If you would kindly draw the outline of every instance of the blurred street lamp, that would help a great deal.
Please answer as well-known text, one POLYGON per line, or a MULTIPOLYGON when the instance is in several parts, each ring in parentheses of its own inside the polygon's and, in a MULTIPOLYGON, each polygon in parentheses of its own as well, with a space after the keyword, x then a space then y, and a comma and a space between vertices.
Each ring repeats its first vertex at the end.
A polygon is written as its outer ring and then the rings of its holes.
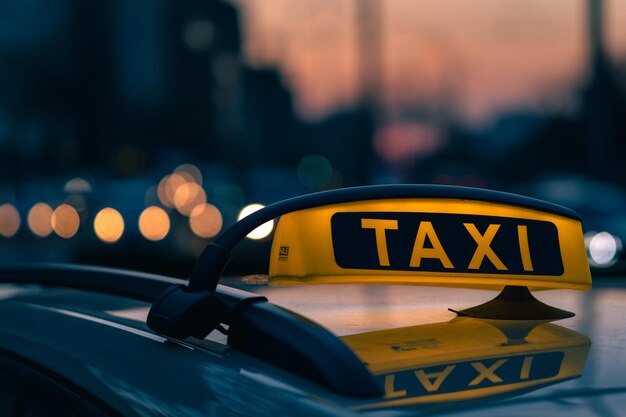
POLYGON ((147 239, 153 241, 158 241, 164 239, 170 231, 170 220, 166 212, 159 207, 152 206, 145 209, 141 214, 138 222, 140 233, 147 239))
POLYGON ((204 238, 211 238, 217 235, 221 230, 223 223, 222 215, 216 207, 210 204, 205 203, 196 206, 191 212, 189 219, 189 224, 192 231, 198 236, 204 238))
POLYGON ((94 231, 99 239, 106 243, 115 243, 120 239, 124 231, 124 222, 123 218, 119 212, 113 208, 107 207, 98 212, 94 220, 94 231))
POLYGON ((74 236, 78 230, 80 222, 78 212, 71 206, 67 204, 62 204, 56 208, 52 214, 51 219, 51 224, 53 229, 57 235, 65 239, 68 239, 74 236))
POLYGON ((47 237, 53 231, 52 222, 52 218, 53 210, 48 204, 41 202, 34 205, 29 211, 27 219, 28 226, 32 233, 39 237, 47 237))
POLYGON ((16 234, 20 226, 20 216, 18 211, 13 205, 9 204, 0 205, 0 235, 9 238, 16 234))

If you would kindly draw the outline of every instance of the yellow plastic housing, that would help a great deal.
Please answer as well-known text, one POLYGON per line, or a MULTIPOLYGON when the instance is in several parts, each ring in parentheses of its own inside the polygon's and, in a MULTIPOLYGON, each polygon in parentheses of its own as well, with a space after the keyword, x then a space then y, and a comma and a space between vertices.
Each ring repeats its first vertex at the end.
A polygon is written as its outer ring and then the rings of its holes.
POLYGON ((580 220, 528 208, 482 201, 428 198, 424 199, 398 199, 365 201, 326 206, 289 213, 281 217, 274 236, 270 262, 269 279, 272 286, 315 284, 393 284, 445 286, 499 289, 506 285, 526 286, 533 289, 565 289, 588 290, 592 285, 580 220))

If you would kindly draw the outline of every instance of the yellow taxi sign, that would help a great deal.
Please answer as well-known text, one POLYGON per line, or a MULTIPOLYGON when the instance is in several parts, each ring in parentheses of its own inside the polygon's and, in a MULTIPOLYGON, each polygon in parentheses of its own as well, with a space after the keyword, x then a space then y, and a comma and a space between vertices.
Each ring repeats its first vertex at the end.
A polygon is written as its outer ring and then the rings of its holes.
POLYGON ((533 288, 564 288, 584 290, 591 288, 591 280, 580 220, 567 214, 499 202, 446 198, 400 198, 342 203, 298 211, 283 215, 278 223, 273 242, 269 272, 271 285, 330 284, 370 283, 375 284, 404 284, 498 288, 507 285, 527 286, 533 288))
POLYGON ((554 324, 537 321, 498 321, 467 318, 457 318, 448 322, 438 323, 343 336, 342 340, 363 360, 385 391, 384 399, 369 401, 356 405, 356 409, 371 409, 427 403, 461 401, 521 393, 537 387, 558 383, 581 375, 587 358, 591 342, 586 336, 554 324), (519 335, 521 329, 523 334, 521 338, 511 338, 512 334, 519 335))

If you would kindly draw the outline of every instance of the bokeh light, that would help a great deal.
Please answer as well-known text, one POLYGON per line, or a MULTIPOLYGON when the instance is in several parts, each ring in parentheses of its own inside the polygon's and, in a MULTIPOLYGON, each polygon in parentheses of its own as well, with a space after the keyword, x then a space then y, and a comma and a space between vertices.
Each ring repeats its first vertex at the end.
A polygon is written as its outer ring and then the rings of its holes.
POLYGON ((616 237, 607 232, 601 232, 592 236, 588 241, 588 250, 591 263, 597 266, 606 267, 613 265, 616 261, 622 246, 621 241, 616 237))
POLYGON ((39 237, 46 237, 53 231, 52 224, 52 218, 53 210, 48 204, 40 202, 34 205, 29 211, 27 218, 28 226, 32 233, 39 237))
POLYGON ((183 172, 169 174, 163 178, 158 185, 157 192, 159 199, 164 206, 171 208, 175 208, 175 194, 178 188, 188 182, 193 182, 193 177, 189 173, 183 172))
POLYGON ((18 211, 13 205, 9 204, 0 205, 0 235, 9 238, 16 234, 20 226, 20 216, 18 211))
POLYGON ((174 207, 173 201, 174 195, 174 191, 170 189, 170 175, 166 175, 159 183, 157 190, 157 194, 160 202, 165 206, 170 208, 174 207))
POLYGON ((53 229, 57 235, 63 238, 68 239, 74 236, 78 230, 80 222, 78 211, 68 204, 62 204, 56 208, 52 214, 51 219, 51 224, 53 229))
POLYGON ((199 169, 195 165, 191 164, 182 164, 175 169, 173 173, 179 173, 177 174, 185 173, 191 176, 192 180, 196 183, 202 186, 203 179, 202 175, 199 169))
POLYGON ((75 209, 79 217, 80 224, 84 224, 88 216, 89 212, 86 199, 83 195, 79 194, 70 194, 65 198, 64 203, 70 206, 75 209))
MULTIPOLYGON (((254 240, 258 240, 263 239, 270 235, 273 229, 274 225, 274 221, 270 220, 255 229, 247 235, 247 237, 254 240)), ((241 210, 238 216, 238 221, 257 211, 265 207, 260 204, 250 204, 241 210)))
POLYGON ((67 181, 64 187, 64 191, 67 193, 87 193, 92 191, 92 187, 90 183, 86 180, 80 177, 76 177, 67 181))
POLYGON ((191 230, 198 236, 204 238, 211 238, 217 235, 220 231, 223 225, 223 221, 221 213, 215 206, 207 203, 196 206, 191 212, 189 222, 191 230))
POLYGON ((331 180, 333 172, 332 166, 326 157, 315 154, 313 155, 309 155, 302 158, 297 167, 297 175, 300 182, 306 187, 311 190, 320 190, 331 180))
POLYGON ((124 222, 123 218, 119 212, 112 208, 108 207, 99 211, 94 220, 94 231, 99 239, 106 243, 115 243, 120 239, 124 231, 124 222))
POLYGON ((159 241, 166 237, 170 229, 170 220, 166 212, 159 207, 152 206, 145 209, 141 214, 138 222, 140 233, 147 239, 153 241, 159 241))
POLYGON ((179 212, 184 215, 190 215, 193 209, 197 206, 206 202, 206 194, 200 185, 194 182, 186 182, 178 187, 174 195, 174 205, 179 212))

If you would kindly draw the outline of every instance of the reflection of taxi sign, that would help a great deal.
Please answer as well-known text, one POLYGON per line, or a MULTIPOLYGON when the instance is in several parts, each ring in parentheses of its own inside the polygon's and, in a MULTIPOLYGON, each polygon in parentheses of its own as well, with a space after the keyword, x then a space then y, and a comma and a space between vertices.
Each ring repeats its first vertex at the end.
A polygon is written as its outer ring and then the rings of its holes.
POLYGON ((343 283, 384 283, 482 287, 512 285, 547 288, 589 289, 591 282, 580 221, 570 212, 544 211, 541 206, 533 207, 487 201, 447 198, 375 200, 332 205, 282 215, 275 234, 270 267, 270 284, 277 285, 343 283))
POLYGON ((360 404, 357 408, 366 409, 402 405, 448 401, 462 401, 493 396, 510 395, 577 377, 581 374, 589 351, 590 342, 587 337, 557 325, 534 321, 521 322, 499 321, 495 326, 493 321, 467 318, 460 318, 448 322, 379 331, 348 336, 342 338, 367 364, 374 375, 385 391, 384 400, 360 404), (511 341, 508 337, 507 330, 518 333, 521 326, 526 327, 525 336, 520 340, 511 341), (432 352, 436 346, 436 356, 432 352))
POLYGON ((467 390, 501 386, 528 381, 529 382, 551 378, 558 375, 564 356, 562 351, 526 355, 501 356, 479 360, 462 361, 440 365, 424 367, 417 370, 407 370, 382 375, 381 379, 386 388, 386 398, 394 398, 424 396, 432 394, 445 394, 467 390))

